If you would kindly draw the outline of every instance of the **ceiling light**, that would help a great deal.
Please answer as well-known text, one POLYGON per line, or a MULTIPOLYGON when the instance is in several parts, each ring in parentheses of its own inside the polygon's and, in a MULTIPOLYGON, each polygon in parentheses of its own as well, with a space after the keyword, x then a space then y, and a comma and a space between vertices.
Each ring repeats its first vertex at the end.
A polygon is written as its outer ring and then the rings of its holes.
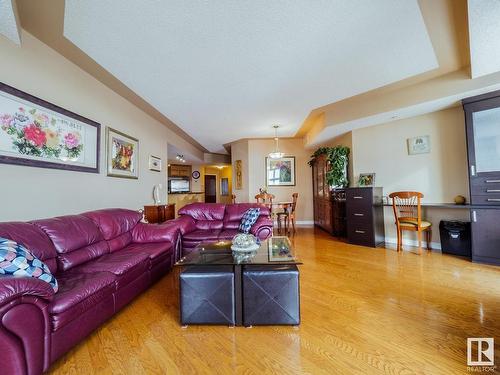
POLYGON ((275 143, 275 148, 273 152, 269 153, 269 155, 268 156, 273 159, 277 159, 282 158, 284 157, 284 153, 279 151, 279 139, 277 135, 277 130, 279 127, 279 125, 274 125, 273 127, 275 130, 275 135, 274 139, 275 143))

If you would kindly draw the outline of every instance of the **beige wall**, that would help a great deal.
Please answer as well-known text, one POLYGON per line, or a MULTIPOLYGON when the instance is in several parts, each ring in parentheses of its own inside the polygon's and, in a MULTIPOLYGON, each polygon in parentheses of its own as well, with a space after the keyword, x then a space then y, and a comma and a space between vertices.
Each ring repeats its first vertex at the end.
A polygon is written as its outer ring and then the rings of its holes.
MULTIPOLYGON (((290 201, 293 193, 297 192, 299 195, 297 209, 297 222, 311 224, 313 219, 312 198, 312 173, 310 168, 307 163, 311 154, 310 150, 306 150, 304 146, 303 139, 280 139, 280 150, 288 156, 295 156, 296 160, 296 185, 288 187, 267 187, 267 191, 276 196, 276 201, 290 201)), ((243 161, 243 190, 233 190, 237 197, 237 202, 255 202, 254 196, 258 193, 259 189, 266 187, 266 174, 265 157, 274 149, 274 141, 271 139, 252 139, 236 142, 237 147, 231 146, 232 153, 233 169, 235 160, 239 159, 243 161)))
POLYGON ((198 179, 194 179, 191 175, 191 186, 190 188, 192 192, 202 192, 204 191, 203 186, 203 166, 198 164, 196 165, 192 165, 192 172, 196 171, 200 172, 200 176, 198 179))
POLYGON ((236 202, 248 202, 249 192, 249 145, 248 140, 241 140, 231 144, 231 156, 232 168, 234 172, 232 179, 233 192, 236 196, 236 202), (241 189, 236 189, 236 161, 241 159, 242 163, 242 184, 241 189))
MULTIPOLYGON (((460 106, 449 109, 373 127, 352 131, 354 184, 356 184, 359 173, 376 173, 376 185, 384 187, 384 196, 395 191, 408 190, 421 191, 424 195, 424 202, 433 203, 452 202, 456 195, 468 196, 467 157, 465 135, 464 114, 460 106), (408 155, 406 139, 422 135, 431 135, 431 153, 416 155, 408 155)), ((433 239, 437 248, 439 240, 438 226, 441 219, 468 219, 468 210, 450 209, 444 210, 427 208, 424 212, 427 218, 432 221, 434 230, 433 239)), ((386 207, 385 214, 387 240, 392 241, 396 238, 392 211, 386 207)), ((404 234, 408 240, 414 240, 415 236, 404 234)))
POLYGON ((101 139, 101 174, 95 174, 0 164, 2 183, 0 187, 0 221, 13 220, 25 220, 80 212, 105 207, 122 207, 136 209, 147 203, 152 203, 152 190, 154 184, 162 183, 166 189, 166 173, 148 171, 148 158, 149 154, 161 156, 166 167, 167 151, 167 141, 170 137, 170 130, 137 108, 29 34, 24 32, 22 36, 23 43, 21 48, 0 37, 0 81, 98 122, 102 124, 101 139), (105 129, 107 125, 139 139, 140 143, 139 168, 139 179, 135 180, 107 177, 105 170, 105 129))

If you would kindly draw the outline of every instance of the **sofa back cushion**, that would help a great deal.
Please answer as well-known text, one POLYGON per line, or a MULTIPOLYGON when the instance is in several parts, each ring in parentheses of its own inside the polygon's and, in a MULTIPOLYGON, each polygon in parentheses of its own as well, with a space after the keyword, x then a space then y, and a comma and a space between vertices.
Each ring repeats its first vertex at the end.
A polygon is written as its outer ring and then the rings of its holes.
POLYGON ((199 221, 221 221, 224 219, 225 209, 226 204, 212 203, 193 203, 187 205, 183 207, 178 211, 179 215, 187 215, 191 216, 194 220, 199 221))
POLYGON ((99 229, 91 219, 82 215, 70 215, 53 218, 33 221, 32 223, 42 229, 52 241, 58 254, 58 271, 65 271, 75 266, 99 257, 104 254, 109 253, 109 247, 99 229))
POLYGON ((246 211, 251 208, 260 208, 260 216, 269 217, 270 211, 268 207, 262 204, 256 203, 238 203, 234 204, 230 204, 226 205, 225 216, 224 215, 223 228, 226 229, 238 229, 242 218, 246 211))
POLYGON ((24 222, 5 222, 0 224, 0 237, 6 238, 16 242, 22 245, 28 249, 39 259, 45 263, 53 274, 57 272, 57 252, 53 244, 47 235, 40 228, 33 224, 24 222))
POLYGON ((125 209, 111 208, 113 209, 104 209, 87 212, 82 215, 91 219, 99 228, 104 238, 108 243, 111 252, 119 250, 123 248, 132 242, 132 237, 131 232, 132 230, 142 218, 142 214, 137 211, 125 209))

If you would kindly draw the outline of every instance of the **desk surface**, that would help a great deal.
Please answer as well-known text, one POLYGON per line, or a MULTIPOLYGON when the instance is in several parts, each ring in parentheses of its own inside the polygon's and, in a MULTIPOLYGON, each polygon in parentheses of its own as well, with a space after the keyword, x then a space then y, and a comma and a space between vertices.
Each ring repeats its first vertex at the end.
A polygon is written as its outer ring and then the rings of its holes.
MULTIPOLYGON (((453 203, 422 203, 421 206, 423 208, 431 208, 452 209, 466 209, 487 208, 499 208, 499 206, 492 206, 476 205, 466 204, 460 205, 453 203)), ((383 206, 392 207, 392 203, 387 203, 383 206)))

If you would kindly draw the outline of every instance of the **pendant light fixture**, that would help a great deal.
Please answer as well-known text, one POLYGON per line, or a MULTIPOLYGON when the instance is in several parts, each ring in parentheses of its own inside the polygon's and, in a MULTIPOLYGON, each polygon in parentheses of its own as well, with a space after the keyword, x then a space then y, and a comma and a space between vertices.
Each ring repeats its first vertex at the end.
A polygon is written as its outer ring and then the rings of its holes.
POLYGON ((275 148, 273 152, 269 153, 270 154, 268 156, 272 159, 277 159, 282 158, 284 157, 284 153, 279 151, 279 139, 277 133, 277 131, 279 127, 279 125, 274 125, 273 127, 275 130, 275 135, 274 139, 275 143, 275 148))

